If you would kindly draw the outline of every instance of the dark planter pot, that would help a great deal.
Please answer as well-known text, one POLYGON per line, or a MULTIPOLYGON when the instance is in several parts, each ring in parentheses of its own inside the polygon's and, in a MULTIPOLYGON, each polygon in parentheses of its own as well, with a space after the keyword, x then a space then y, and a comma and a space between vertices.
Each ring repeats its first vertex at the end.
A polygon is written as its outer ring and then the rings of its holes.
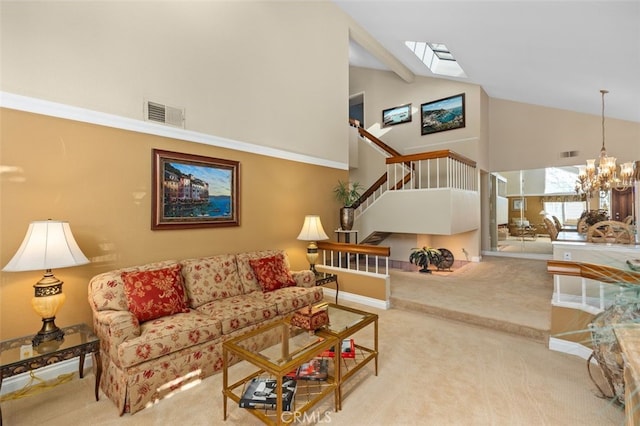
POLYGON ((340 209, 340 225, 342 230, 346 230, 348 231, 352 229, 354 220, 354 209, 350 207, 344 207, 340 209))

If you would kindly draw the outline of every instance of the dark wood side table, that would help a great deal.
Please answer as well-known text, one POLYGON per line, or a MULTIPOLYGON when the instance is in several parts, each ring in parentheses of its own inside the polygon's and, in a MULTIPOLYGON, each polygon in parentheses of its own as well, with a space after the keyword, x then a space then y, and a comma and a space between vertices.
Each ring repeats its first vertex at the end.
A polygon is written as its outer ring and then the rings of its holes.
POLYGON ((335 303, 338 304, 339 286, 338 280, 338 276, 335 274, 324 272, 316 272, 316 279, 315 286, 325 285, 331 283, 336 283, 336 290, 335 303))
MULTIPOLYGON (((37 347, 32 347, 33 334, 9 340, 0 341, 0 389, 4 379, 49 365, 79 357, 79 376, 83 379, 85 354, 93 354, 95 369, 95 399, 99 401, 99 386, 102 369, 100 354, 100 341, 87 324, 77 324, 63 329, 64 333, 64 341, 44 342, 37 347), (25 354, 21 349, 27 346, 31 347, 31 354, 25 354)), ((2 413, 0 407, 0 426, 2 425, 2 413)))

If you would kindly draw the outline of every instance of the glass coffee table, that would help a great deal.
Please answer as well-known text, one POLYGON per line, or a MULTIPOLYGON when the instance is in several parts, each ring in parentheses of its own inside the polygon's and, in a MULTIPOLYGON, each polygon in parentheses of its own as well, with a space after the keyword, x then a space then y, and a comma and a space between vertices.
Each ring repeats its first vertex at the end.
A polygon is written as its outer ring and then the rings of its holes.
POLYGON ((370 362, 374 360, 374 369, 376 377, 378 373, 378 315, 350 307, 328 303, 329 324, 316 332, 316 335, 328 338, 335 337, 340 344, 343 340, 351 338, 359 331, 371 325, 373 326, 373 334, 367 342, 367 344, 359 343, 359 338, 354 340, 354 348, 353 357, 334 357, 334 371, 338 386, 338 410, 342 410, 342 384, 370 362))
MULTIPOLYGON (((323 352, 338 345, 338 338, 332 334, 317 335, 290 325, 285 319, 259 328, 241 336, 231 339, 223 343, 223 417, 225 421, 228 417, 227 404, 228 398, 239 404, 245 387, 253 378, 262 377, 276 379, 276 389, 282 389, 285 376, 323 352), (231 384, 229 382, 229 368, 232 360, 245 360, 257 368, 255 372, 231 384), (265 346, 264 342, 273 343, 265 349, 259 350, 256 348, 265 346)), ((267 424, 286 424, 295 421, 303 413, 332 392, 334 393, 334 406, 337 411, 339 404, 337 380, 333 376, 329 375, 326 380, 316 381, 298 380, 294 399, 289 410, 283 410, 282 392, 276 392, 276 403, 272 406, 248 409, 251 413, 267 424)), ((334 363, 338 363, 338 352, 334 356, 334 363)))

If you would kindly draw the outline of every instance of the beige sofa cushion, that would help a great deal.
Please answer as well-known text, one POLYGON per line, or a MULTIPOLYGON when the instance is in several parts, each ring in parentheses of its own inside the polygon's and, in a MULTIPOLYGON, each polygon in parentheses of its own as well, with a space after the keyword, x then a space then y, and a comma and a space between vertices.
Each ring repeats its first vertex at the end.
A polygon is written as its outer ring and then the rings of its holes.
MULTIPOLYGON (((258 297, 252 297, 252 295, 240 295, 232 297, 213 301, 207 304, 200 306, 197 310, 220 322, 222 326, 222 333, 227 335, 246 327, 274 318, 278 315, 275 302, 268 301, 258 297)), ((262 290, 258 292, 262 295, 262 290)))
POLYGON ((139 337, 122 342, 118 347, 118 361, 122 367, 129 367, 176 352, 189 347, 219 338, 222 334, 222 329, 220 321, 206 316, 196 311, 191 311, 187 313, 181 313, 152 320, 140 325, 141 332, 139 337))
POLYGON ((323 291, 321 287, 304 288, 304 287, 293 286, 283 288, 270 292, 251 292, 251 296, 269 304, 275 304, 279 315, 285 315, 303 307, 323 301, 323 291))
POLYGON ((189 299, 189 303, 192 308, 197 308, 212 301, 239 295, 243 293, 243 286, 238 278, 236 260, 235 255, 229 254, 203 258, 189 259, 181 261, 185 288, 189 299))

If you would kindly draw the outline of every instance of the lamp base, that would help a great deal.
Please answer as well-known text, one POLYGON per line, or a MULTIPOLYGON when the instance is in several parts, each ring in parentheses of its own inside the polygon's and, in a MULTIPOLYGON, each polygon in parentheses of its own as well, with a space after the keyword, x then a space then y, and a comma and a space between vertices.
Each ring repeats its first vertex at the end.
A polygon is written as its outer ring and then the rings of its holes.
POLYGON ((58 341, 60 342, 64 340, 64 331, 58 327, 55 323, 55 317, 50 318, 43 318, 42 320, 43 324, 40 330, 32 339, 32 344, 34 348, 37 347, 46 342, 58 341))
POLYGON ((308 261, 310 264, 310 270, 314 272, 314 274, 318 274, 315 268, 315 265, 319 256, 318 252, 318 248, 315 242, 311 241, 308 245, 306 254, 308 261))
POLYGON ((42 279, 34 285, 34 296, 31 301, 33 309, 42 319, 42 327, 38 333, 33 337, 32 342, 34 348, 45 342, 60 342, 64 340, 64 333, 55 323, 55 317, 60 307, 64 304, 66 297, 62 291, 63 282, 57 279, 48 268, 42 279))

